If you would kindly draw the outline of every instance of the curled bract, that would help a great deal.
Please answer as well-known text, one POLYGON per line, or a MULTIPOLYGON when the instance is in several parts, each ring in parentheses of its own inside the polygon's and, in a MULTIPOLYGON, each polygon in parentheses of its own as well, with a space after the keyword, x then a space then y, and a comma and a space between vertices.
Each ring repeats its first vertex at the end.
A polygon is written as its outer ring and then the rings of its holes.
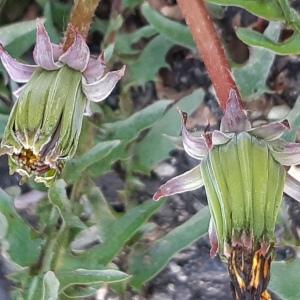
MULTIPOLYGON (((241 107, 235 92, 232 90, 229 96, 228 103, 229 105, 221 121, 221 130, 214 130, 213 132, 198 134, 200 133, 193 134, 186 128, 187 114, 180 111, 182 123, 181 131, 184 150, 192 157, 201 161, 208 156, 209 152, 215 149, 219 146, 225 145, 236 137, 240 135, 239 139, 247 133, 247 136, 253 139, 255 138, 259 141, 264 141, 275 161, 282 165, 287 166, 295 165, 300 163, 300 143, 289 143, 280 139, 283 134, 290 129, 288 121, 276 122, 266 124, 252 128, 245 112, 241 107), (239 135, 239 132, 244 134, 239 135)), ((178 181, 176 177, 164 184, 164 190, 168 189, 170 191, 174 189, 172 187, 176 185, 175 194, 187 191, 186 184, 187 180, 186 177, 189 177, 190 181, 200 182, 201 173, 191 173, 187 172, 178 176, 178 181), (178 190, 177 186, 182 186, 182 191, 178 190)), ((154 196, 154 200, 158 200, 162 197, 170 196, 170 193, 162 193, 160 187, 158 191, 154 196)), ((204 185, 202 180, 198 187, 204 185)), ((195 190, 193 186, 190 190, 195 190)))

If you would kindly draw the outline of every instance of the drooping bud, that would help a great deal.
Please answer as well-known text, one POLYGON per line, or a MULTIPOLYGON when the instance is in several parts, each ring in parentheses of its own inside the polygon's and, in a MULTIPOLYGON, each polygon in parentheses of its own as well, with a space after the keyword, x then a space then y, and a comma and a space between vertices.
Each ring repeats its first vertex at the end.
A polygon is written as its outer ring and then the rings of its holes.
POLYGON ((11 57, 0 42, 0 59, 11 79, 17 82, 27 83, 13 93, 18 98, 11 112, 1 145, 0 154, 9 154, 10 173, 18 172, 22 177, 23 181, 32 175, 37 182, 44 182, 47 186, 53 181, 56 175, 62 168, 66 160, 72 157, 76 151, 82 123, 83 115, 91 115, 90 102, 101 102, 110 94, 125 72, 125 65, 118 71, 105 72, 105 66, 102 54, 97 58, 91 58, 89 48, 83 36, 73 28, 74 41, 64 53, 62 45, 53 44, 42 22, 37 20, 36 44, 33 53, 33 57, 36 65, 30 65, 19 62, 11 57))
POLYGON ((66 160, 74 155, 77 146, 87 100, 81 88, 81 81, 82 77, 81 73, 66 66, 56 71, 47 71, 40 68, 35 72, 18 99, 14 106, 7 125, 1 145, 2 151, 10 154, 9 159, 10 169, 11 173, 18 172, 24 177, 34 176, 37 182, 44 182, 47 186, 54 179, 56 174, 61 170, 66 160))
POLYGON ((246 132, 237 133, 228 143, 216 146, 210 151, 208 156, 201 162, 200 166, 218 240, 218 252, 228 260, 228 267, 232 282, 235 299, 248 299, 246 295, 252 295, 252 299, 260 299, 260 295, 266 290, 270 275, 270 269, 273 247, 275 240, 274 231, 279 208, 282 200, 286 171, 274 158, 266 142, 251 135, 246 132))
POLYGON ((208 202, 212 218, 209 227, 209 237, 211 244, 211 257, 220 254, 228 264, 234 299, 239 300, 271 300, 270 296, 266 289, 270 278, 270 268, 275 240, 275 225, 283 195, 283 191, 300 202, 300 183, 290 174, 286 174, 285 166, 300 165, 300 144, 286 142, 280 137, 291 128, 287 120, 265 124, 258 127, 252 127, 235 92, 231 90, 224 115, 221 121, 221 131, 216 130, 212 132, 205 131, 200 135, 195 135, 186 128, 187 115, 182 112, 182 140, 185 151, 192 157, 202 161, 195 168, 171 179, 162 185, 154 195, 154 200, 158 200, 163 197, 194 190, 200 187, 204 184, 208 198, 208 202))

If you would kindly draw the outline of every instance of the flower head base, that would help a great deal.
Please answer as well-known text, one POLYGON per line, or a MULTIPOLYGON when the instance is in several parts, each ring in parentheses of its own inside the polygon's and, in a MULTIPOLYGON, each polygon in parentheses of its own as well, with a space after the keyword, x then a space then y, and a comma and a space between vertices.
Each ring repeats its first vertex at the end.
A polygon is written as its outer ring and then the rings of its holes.
POLYGON ((215 228, 218 239, 218 252, 222 255, 229 257, 231 247, 238 244, 249 248, 256 247, 255 243, 269 242, 274 242, 274 233, 276 220, 282 197, 285 178, 285 168, 276 161, 275 161, 265 141, 252 136, 246 132, 237 133, 227 144, 218 145, 212 148, 207 157, 203 159, 200 165, 201 172, 207 194, 215 228))
MULTIPOLYGON (((46 173, 50 174, 51 177, 51 172, 48 171, 52 170, 51 169, 50 165, 44 163, 44 161, 39 154, 35 154, 29 149, 22 149, 20 153, 19 154, 15 153, 13 153, 11 159, 10 157, 10 161, 11 169, 15 169, 18 166, 22 167, 18 170, 20 173, 24 173, 24 176, 31 176, 29 175, 34 174, 37 176, 41 176, 46 173)), ((62 166, 63 165, 58 165, 56 167, 61 170, 62 166)), ((56 168, 52 168, 54 169, 54 173, 56 168)))
POLYGON ((267 287, 270 277, 270 266, 272 261, 273 245, 268 245, 268 246, 263 253, 261 249, 253 251, 253 249, 246 249, 241 246, 237 246, 233 247, 231 255, 228 260, 228 269, 231 279, 231 285, 234 299, 247 299, 268 300, 272 299, 267 291, 267 287))
POLYGON ((154 196, 155 200, 167 196, 199 188, 204 184, 212 217, 209 232, 212 247, 211 252, 212 257, 218 253, 228 261, 228 266, 231 277, 235 299, 261 299, 262 295, 267 299, 267 292, 265 292, 269 279, 270 266, 275 238, 274 234, 276 221, 284 190, 299 200, 299 184, 287 174, 284 166, 300 163, 300 144, 286 142, 280 139, 281 135, 290 128, 287 121, 271 123, 252 129, 248 119, 239 102, 235 91, 230 92, 226 110, 221 122, 221 131, 206 132, 200 136, 194 136, 185 127, 187 115, 182 112, 182 136, 184 149, 191 156, 202 161, 194 169, 170 180, 159 188, 154 196))
POLYGON ((125 68, 104 74, 105 65, 101 54, 97 59, 90 57, 89 48, 80 34, 75 32, 75 39, 72 45, 64 52, 61 46, 52 44, 43 24, 37 21, 37 42, 33 54, 36 65, 28 65, 15 61, 0 44, 0 58, 12 80, 26 84, 16 91, 17 100, 11 112, 1 145, 1 154, 9 154, 10 173, 18 172, 25 179, 32 176, 38 182, 44 182, 47 186, 53 181, 57 173, 61 171, 66 161, 74 155, 77 147, 84 114, 90 114, 89 103, 102 101, 107 97, 124 74, 125 68))

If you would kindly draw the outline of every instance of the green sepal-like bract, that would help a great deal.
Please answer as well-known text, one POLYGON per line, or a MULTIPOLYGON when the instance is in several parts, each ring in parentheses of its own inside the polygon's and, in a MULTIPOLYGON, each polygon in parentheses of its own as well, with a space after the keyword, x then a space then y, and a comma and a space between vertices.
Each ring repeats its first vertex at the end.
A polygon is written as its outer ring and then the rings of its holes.
POLYGON ((218 252, 228 265, 234 299, 269 299, 269 295, 266 290, 270 277, 270 267, 273 255, 275 239, 275 225, 283 195, 283 191, 300 202, 300 183, 285 170, 286 166, 298 165, 300 161, 300 143, 288 143, 280 138, 291 127, 287 120, 264 124, 257 127, 252 127, 236 91, 230 90, 225 111, 221 121, 220 130, 206 131, 200 135, 191 132, 186 128, 187 114, 181 111, 182 123, 182 140, 185 151, 192 157, 200 161, 199 165, 188 171, 171 179, 159 187, 153 197, 155 201, 163 197, 194 190, 204 184, 208 200, 209 208, 212 216, 208 232, 211 245, 210 255, 215 256, 218 252), (200 168, 201 173, 195 172, 200 168))
POLYGON ((11 172, 17 172, 26 177, 35 175, 35 180, 39 182, 43 182, 47 184, 54 179, 56 174, 67 159, 73 156, 76 150, 80 133, 86 102, 86 97, 82 91, 81 82, 82 76, 80 72, 71 69, 67 66, 65 66, 56 71, 48 71, 41 69, 36 70, 31 79, 15 104, 7 125, 2 142, 1 147, 11 154, 9 158, 10 162, 11 172))
POLYGON ((254 244, 252 243, 272 242, 275 240, 274 235, 274 231, 279 208, 282 198, 286 172, 283 166, 278 163, 273 157, 266 142, 251 135, 245 132, 239 133, 227 143, 222 145, 216 146, 211 150, 207 158, 203 159, 200 165, 209 204, 219 243, 219 249, 218 250, 220 254, 227 255, 226 250, 228 245, 239 243, 243 245, 246 243, 243 239, 247 237, 247 243, 254 244))
POLYGON ((14 92, 17 101, 11 112, 1 145, 0 155, 9 154, 10 173, 18 172, 22 177, 23 183, 30 175, 38 182, 44 182, 48 187, 55 178, 57 173, 61 171, 66 160, 75 154, 82 124, 83 115, 91 115, 90 102, 100 102, 106 99, 123 76, 125 72, 125 66, 118 70, 106 72, 105 63, 102 55, 93 58, 84 37, 78 32, 74 30, 73 35, 73 41, 67 49, 57 44, 53 44, 41 20, 37 20, 36 43, 33 53, 34 65, 24 64, 11 57, 0 42, 0 61, 11 79, 16 82, 26 84, 14 92))

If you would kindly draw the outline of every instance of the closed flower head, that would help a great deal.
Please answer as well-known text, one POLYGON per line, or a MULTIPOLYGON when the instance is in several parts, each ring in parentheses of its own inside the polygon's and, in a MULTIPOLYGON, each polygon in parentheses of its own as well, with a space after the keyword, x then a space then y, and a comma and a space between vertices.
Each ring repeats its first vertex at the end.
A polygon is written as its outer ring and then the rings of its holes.
POLYGON ((193 135, 186 128, 187 115, 182 112, 182 136, 184 149, 191 156, 201 161, 195 168, 181 175, 170 180, 159 188, 154 196, 155 200, 167 196, 182 192, 194 190, 204 185, 212 218, 210 224, 209 231, 212 257, 218 253, 228 263, 228 268, 231 279, 233 292, 235 299, 268 299, 267 286, 270 276, 270 270, 275 240, 274 234, 276 221, 283 196, 283 191, 299 200, 299 183, 287 173, 286 167, 300 163, 300 144, 294 143, 288 143, 281 139, 282 134, 290 129, 288 121, 275 122, 252 128, 250 123, 237 97, 236 92, 232 90, 229 96, 225 113, 221 121, 221 131, 205 132, 201 135, 193 135))
POLYGON ((62 45, 52 44, 42 22, 37 21, 37 37, 36 44, 33 54, 35 65, 27 65, 19 62, 12 58, 0 43, 0 58, 11 79, 17 82, 27 83, 15 92, 17 99, 11 112, 1 145, 1 154, 9 154, 10 173, 18 172, 25 179, 32 176, 38 182, 42 182, 48 185, 54 180, 56 176, 62 169, 66 161, 74 155, 77 147, 84 114, 90 115, 90 101, 99 102, 107 97, 124 74, 125 68, 115 71, 105 73, 105 65, 101 55, 97 58, 91 57, 88 46, 82 36, 74 30, 74 42, 64 53, 62 45))

